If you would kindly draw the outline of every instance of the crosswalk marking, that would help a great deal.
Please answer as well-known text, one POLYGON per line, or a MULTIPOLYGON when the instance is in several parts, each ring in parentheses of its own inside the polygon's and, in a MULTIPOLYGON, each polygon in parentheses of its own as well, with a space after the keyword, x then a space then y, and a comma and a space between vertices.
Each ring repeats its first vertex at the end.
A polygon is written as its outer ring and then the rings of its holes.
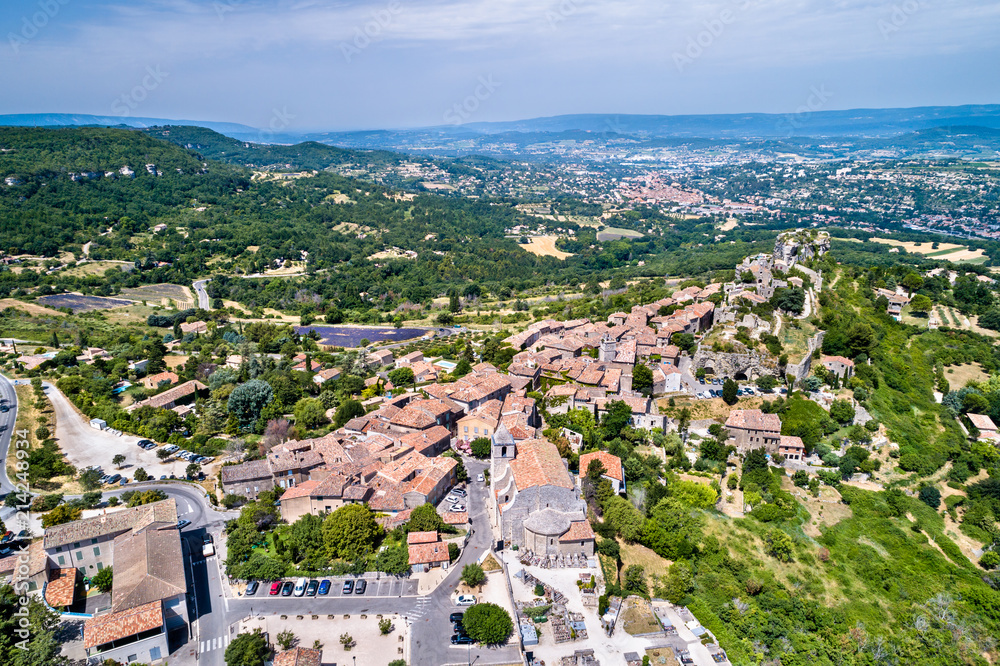
POLYGON ((200 642, 200 652, 204 653, 219 649, 225 649, 229 643, 229 637, 227 636, 204 640, 200 642))

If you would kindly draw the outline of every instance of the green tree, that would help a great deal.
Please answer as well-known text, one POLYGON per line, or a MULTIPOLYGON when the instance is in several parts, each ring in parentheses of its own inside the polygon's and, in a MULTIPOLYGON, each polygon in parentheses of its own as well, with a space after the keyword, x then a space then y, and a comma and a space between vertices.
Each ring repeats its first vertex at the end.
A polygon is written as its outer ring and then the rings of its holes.
POLYGON ((317 427, 326 421, 325 410, 323 404, 319 399, 313 398, 301 398, 295 404, 293 412, 296 420, 296 424, 310 430, 317 427))
POLYGON ((461 579, 464 583, 470 587, 476 587, 483 584, 486 579, 486 574, 480 565, 476 563, 472 563, 464 566, 462 570, 461 579))
POLYGON ((693 588, 693 577, 690 565, 685 561, 679 561, 671 565, 669 569, 665 586, 666 590, 666 598, 673 603, 677 604, 681 602, 684 598, 693 588))
POLYGON ((933 303, 929 297, 923 294, 918 294, 910 301, 910 308, 912 312, 923 314, 927 313, 933 308, 933 303))
POLYGON ((590 460, 587 467, 586 472, 587 477, 592 481, 596 481, 608 472, 601 459, 595 458, 590 460))
POLYGON ((298 641, 298 640, 294 633, 287 629, 276 634, 276 641, 282 650, 290 650, 298 641))
POLYGON ((195 477, 200 473, 202 469, 200 464, 195 463, 191 463, 186 466, 185 471, 186 476, 190 479, 195 477))
POLYGON ((848 424, 854 421, 855 415, 855 410, 852 404, 848 400, 838 399, 831 402, 830 413, 831 418, 841 424, 848 424))
POLYGON ((270 657, 271 651, 260 629, 256 629, 251 633, 242 633, 232 640, 225 650, 225 660, 227 666, 264 666, 264 662, 270 657))
POLYGON ((648 593, 646 575, 644 568, 639 565, 629 565, 624 571, 624 587, 626 591, 644 595, 648 593))
POLYGON ((113 571, 112 567, 106 567, 93 576, 91 580, 92 584, 102 592, 107 593, 112 590, 113 582, 113 571))
POLYGON ((604 506, 604 515, 605 521, 612 525, 620 536, 628 542, 633 543, 639 540, 643 529, 644 516, 632 503, 618 495, 614 495, 608 499, 604 506))
POLYGON ((126 459, 125 455, 121 454, 115 454, 112 459, 112 463, 117 467, 115 468, 121 469, 122 463, 124 463, 126 459))
POLYGON ((446 524, 436 510, 433 504, 426 503, 416 507, 411 511, 410 518, 406 525, 406 532, 440 531, 446 528, 446 524))
POLYGON ((141 482, 149 480, 150 476, 142 467, 138 467, 135 471, 133 475, 134 481, 141 482))
POLYGON ((606 407, 607 411, 603 417, 601 423, 608 439, 613 439, 620 436, 623 430, 628 427, 632 417, 631 408, 626 402, 619 400, 608 402, 606 407))
POLYGON ((253 379, 236 387, 230 395, 227 404, 228 411, 236 416, 241 426, 245 428, 257 421, 263 409, 275 396, 274 390, 270 384, 262 380, 253 379))
POLYGON ((80 474, 79 479, 82 487, 87 491, 92 491, 101 487, 101 483, 100 481, 101 475, 100 471, 93 469, 88 469, 80 474))
POLYGON ((362 416, 366 413, 364 407, 359 401, 353 400, 347 400, 337 408, 334 418, 334 427, 339 428, 343 426, 352 419, 362 416))
POLYGON ((900 284, 908 290, 911 295, 913 291, 921 288, 924 283, 924 279, 918 274, 914 272, 910 272, 901 280, 900 284))
POLYGON ((940 506, 941 500, 941 493, 935 486, 927 485, 920 489, 918 496, 920 500, 935 510, 940 506))
POLYGON ((492 444, 490 439, 485 437, 475 438, 471 443, 471 450, 473 456, 479 459, 485 459, 490 457, 492 449, 492 444))
POLYGON ((462 621, 468 635, 478 642, 487 645, 493 645, 505 643, 513 630, 513 622, 508 612, 494 603, 487 602, 473 605, 465 612, 462 621))
POLYGON ((792 559, 792 550, 793 542, 791 538, 788 534, 777 528, 772 528, 768 533, 765 539, 767 546, 767 552, 780 561, 789 563, 792 559))
POLYGON ((632 390, 636 391, 644 395, 649 396, 653 389, 653 373, 648 367, 638 362, 633 368, 632 390))
POLYGON ((392 629, 393 625, 391 619, 385 617, 379 620, 378 624, 381 635, 388 635, 392 629))
POLYGON ((764 390, 771 390, 777 385, 777 381, 775 377, 771 375, 763 375, 756 380, 756 385, 759 389, 764 390))
POLYGON ((408 550, 405 544, 398 546, 388 546, 383 548, 377 553, 374 564, 374 568, 378 571, 393 575, 405 575, 410 569, 408 559, 408 550))
POLYGON ((46 528, 65 523, 80 520, 82 516, 82 507, 74 507, 67 504, 61 504, 42 516, 42 527, 46 528))
POLYGON ((404 387, 413 385, 415 382, 415 376, 411 367, 407 366, 402 366, 404 367, 396 368, 388 373, 388 380, 396 387, 404 387))
POLYGON ((349 504, 334 511, 325 518, 322 529, 324 542, 328 557, 349 560, 355 560, 373 552, 376 540, 381 532, 381 528, 376 521, 374 515, 367 505, 359 504, 349 504))
POLYGON ((994 569, 1000 566, 1000 554, 992 550, 984 552, 979 561, 980 566, 988 570, 994 569))
POLYGON ((35 436, 40 440, 45 440, 49 438, 50 432, 48 428, 44 425, 41 425, 36 428, 35 432, 35 436))
POLYGON ((738 394, 737 396, 738 387, 735 381, 728 377, 723 384, 722 394, 722 398, 725 403, 730 406, 735 405, 738 401, 738 394))
POLYGON ((173 455, 165 448, 158 448, 157 453, 156 452, 157 458, 161 461, 165 461, 173 455))

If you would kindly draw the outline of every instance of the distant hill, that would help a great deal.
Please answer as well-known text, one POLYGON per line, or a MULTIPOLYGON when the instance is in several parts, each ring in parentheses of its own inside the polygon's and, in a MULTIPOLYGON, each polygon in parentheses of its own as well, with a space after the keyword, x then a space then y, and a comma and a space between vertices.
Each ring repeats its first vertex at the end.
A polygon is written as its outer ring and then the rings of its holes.
POLYGON ((249 138, 262 136, 261 130, 248 126, 236 123, 188 120, 175 120, 155 118, 107 116, 80 114, 45 113, 43 114, 22 114, 0 115, 0 126, 23 127, 99 126, 143 128, 168 125, 182 125, 208 128, 228 136, 249 138))
POLYGON ((372 164, 377 163, 396 163, 402 158, 399 154, 381 151, 359 151, 343 149, 312 141, 288 145, 260 143, 233 138, 207 128, 192 126, 158 126, 141 130, 146 134, 180 146, 198 153, 206 158, 256 168, 273 166, 287 168, 322 170, 331 166, 352 163, 372 164))

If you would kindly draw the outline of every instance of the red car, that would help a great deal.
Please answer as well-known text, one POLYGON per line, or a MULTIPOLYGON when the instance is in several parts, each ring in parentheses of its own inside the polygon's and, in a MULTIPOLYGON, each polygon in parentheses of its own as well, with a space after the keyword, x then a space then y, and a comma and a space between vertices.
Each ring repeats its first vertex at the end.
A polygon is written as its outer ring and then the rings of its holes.
POLYGON ((270 595, 276 595, 280 592, 282 584, 280 580, 273 582, 269 592, 270 595))

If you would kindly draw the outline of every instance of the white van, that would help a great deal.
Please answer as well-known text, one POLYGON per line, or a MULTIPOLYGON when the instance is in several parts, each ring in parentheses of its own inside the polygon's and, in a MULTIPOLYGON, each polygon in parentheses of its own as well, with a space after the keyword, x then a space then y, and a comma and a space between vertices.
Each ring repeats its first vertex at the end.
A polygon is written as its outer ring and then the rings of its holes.
POLYGON ((299 597, 303 596, 307 586, 308 582, 306 578, 300 578, 295 585, 293 593, 294 595, 299 597))

